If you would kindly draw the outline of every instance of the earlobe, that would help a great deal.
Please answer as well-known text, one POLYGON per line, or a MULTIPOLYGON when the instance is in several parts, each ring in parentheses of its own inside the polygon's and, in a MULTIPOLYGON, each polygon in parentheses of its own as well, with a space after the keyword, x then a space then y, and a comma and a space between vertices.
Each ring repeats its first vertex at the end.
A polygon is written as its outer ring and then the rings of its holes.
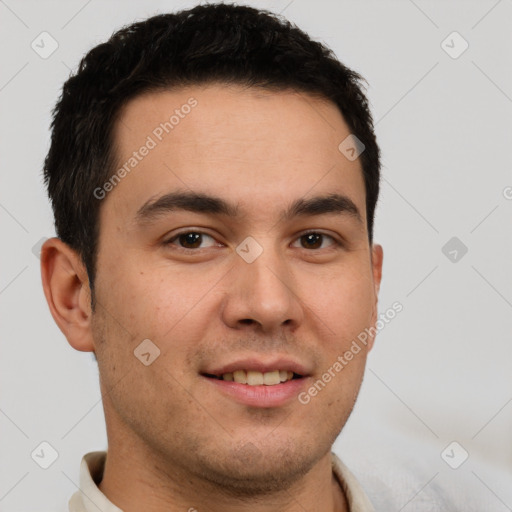
POLYGON ((87 273, 79 255, 66 244, 57 238, 50 238, 44 244, 41 251, 41 271, 43 288, 52 316, 72 347, 80 351, 94 351, 94 347, 91 328, 90 290, 87 273))

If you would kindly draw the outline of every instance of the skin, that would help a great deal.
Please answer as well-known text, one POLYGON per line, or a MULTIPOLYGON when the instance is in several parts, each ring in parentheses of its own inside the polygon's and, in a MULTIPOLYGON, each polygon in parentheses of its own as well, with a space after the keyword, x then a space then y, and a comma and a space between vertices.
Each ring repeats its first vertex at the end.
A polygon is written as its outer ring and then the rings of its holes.
POLYGON ((101 491, 123 511, 241 511, 347 511, 347 501, 331 470, 330 448, 352 411, 362 380, 370 342, 305 406, 294 398, 278 408, 244 406, 222 393, 199 372, 244 357, 290 356, 306 365, 305 391, 347 350, 360 332, 376 323, 383 248, 369 245, 365 209, 365 189, 359 159, 350 162, 337 148, 350 132, 335 104, 303 94, 212 85, 152 93, 135 98, 123 108, 115 134, 120 167, 163 120, 193 96, 199 104, 102 200, 95 289, 96 305, 92 311, 86 271, 78 255, 56 237, 46 242, 41 253, 44 290, 55 320, 74 349, 97 353, 109 445, 101 491), (239 217, 173 210, 139 222, 136 213, 145 203, 175 190, 211 194, 239 207, 239 217), (283 221, 281 214, 294 200, 335 193, 348 197, 358 209, 361 219, 346 213, 297 216, 283 221), (236 247, 250 235, 264 250, 250 265, 236 253, 236 247), (133 353, 143 339, 150 339, 160 350, 160 356, 147 367, 133 353), (200 247, 185 250, 173 236, 181 232, 205 232, 200 247), (326 235, 313 248, 301 235, 308 229, 326 235))

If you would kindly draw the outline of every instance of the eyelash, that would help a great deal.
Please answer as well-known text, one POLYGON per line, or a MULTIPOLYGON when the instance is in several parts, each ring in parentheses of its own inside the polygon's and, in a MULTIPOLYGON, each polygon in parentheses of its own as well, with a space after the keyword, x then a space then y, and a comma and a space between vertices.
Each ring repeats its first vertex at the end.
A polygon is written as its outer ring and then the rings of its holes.
MULTIPOLYGON (((326 248, 335 246, 337 248, 344 247, 344 244, 331 235, 315 230, 310 230, 300 234, 295 240, 299 240, 303 237, 313 234, 319 235, 325 238, 329 238, 332 242, 330 246, 326 248)), ((199 230, 187 230, 176 234, 171 238, 164 242, 165 246, 171 245, 183 235, 191 234, 191 233, 209 237, 213 240, 216 240, 213 236, 209 234, 199 230)), ((202 248, 195 248, 193 249, 177 246, 181 252, 190 253, 196 253, 202 248)), ((301 248, 307 251, 315 252, 322 249, 309 249, 302 247, 301 248)))

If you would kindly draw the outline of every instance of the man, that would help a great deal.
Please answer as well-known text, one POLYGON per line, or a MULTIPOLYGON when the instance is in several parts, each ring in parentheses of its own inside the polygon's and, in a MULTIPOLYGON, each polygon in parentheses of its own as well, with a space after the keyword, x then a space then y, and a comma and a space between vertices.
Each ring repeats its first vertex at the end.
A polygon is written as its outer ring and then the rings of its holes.
POLYGON ((98 363, 109 445, 108 452, 89 452, 82 461, 79 490, 70 501, 70 511, 327 511, 368 511, 374 509, 353 475, 330 450, 351 412, 363 378, 367 353, 372 346, 383 255, 372 239, 373 219, 379 188, 379 151, 360 77, 337 61, 330 51, 284 20, 249 7, 218 4, 151 18, 123 29, 85 55, 77 73, 67 81, 54 113, 51 147, 45 163, 45 177, 54 210, 58 238, 47 240, 42 251, 42 281, 51 312, 73 349, 94 352, 98 363))

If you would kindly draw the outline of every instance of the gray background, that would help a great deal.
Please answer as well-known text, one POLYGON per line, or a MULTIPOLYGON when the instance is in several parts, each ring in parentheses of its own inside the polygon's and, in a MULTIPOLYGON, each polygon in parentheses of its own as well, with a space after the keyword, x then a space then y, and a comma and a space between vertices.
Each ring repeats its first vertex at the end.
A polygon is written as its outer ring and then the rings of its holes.
MULTIPOLYGON (((315 38, 327 43, 342 61, 366 77, 384 163, 381 200, 377 212, 376 239, 385 249, 384 275, 380 299, 381 312, 398 300, 405 309, 378 335, 355 411, 334 448, 365 485, 380 510, 512 511, 512 269, 512 173, 511 158, 512 71, 512 1, 327 1, 285 0, 248 3, 280 12, 315 38), (448 465, 461 463, 465 449, 470 457, 455 470, 448 465), (470 45, 460 56, 464 44, 455 31, 470 45), (441 250, 453 236, 456 244, 441 250), (461 243, 469 250, 462 256, 461 243)), ((0 219, 3 239, 0 254, 1 357, 0 362, 0 511, 63 511, 71 494, 77 490, 80 458, 88 451, 107 448, 96 366, 90 354, 73 351, 52 321, 41 289, 37 242, 54 234, 51 211, 41 180, 42 162, 48 148, 50 114, 63 82, 85 52, 122 25, 153 14, 191 6, 194 2, 76 0, 64 2, 0 0, 0 128, 1 164, 0 219), (45 471, 30 456, 44 440, 58 452, 58 459, 45 471), (58 49, 45 60, 30 47, 44 30, 58 42, 58 49)))

